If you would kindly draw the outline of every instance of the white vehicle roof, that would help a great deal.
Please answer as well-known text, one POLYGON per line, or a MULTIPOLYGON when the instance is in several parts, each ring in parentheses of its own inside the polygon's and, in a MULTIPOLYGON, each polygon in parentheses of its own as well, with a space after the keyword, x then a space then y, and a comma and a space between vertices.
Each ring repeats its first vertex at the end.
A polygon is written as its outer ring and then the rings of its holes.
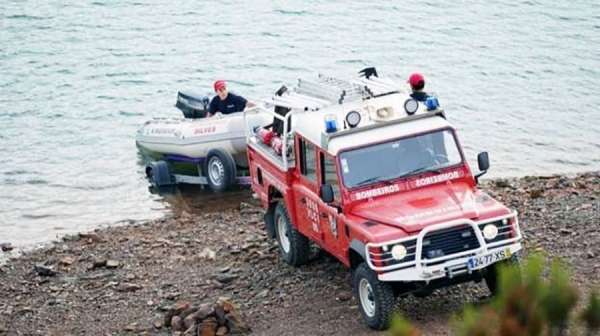
MULTIPOLYGON (((290 117, 292 130, 334 155, 343 149, 362 145, 450 126, 444 117, 444 110, 438 109, 429 112, 423 103, 419 103, 416 113, 410 115, 406 112, 405 102, 411 99, 409 93, 398 84, 388 79, 374 78, 368 79, 364 78, 348 81, 320 75, 315 81, 299 80, 294 88, 283 94, 266 101, 267 106, 281 106, 291 108, 290 117), (361 117, 360 123, 353 129, 344 123, 347 114, 352 111, 358 112, 361 117), (326 133, 325 118, 333 115, 337 121, 337 131, 326 133)), ((417 104, 413 99, 411 104, 417 104)))

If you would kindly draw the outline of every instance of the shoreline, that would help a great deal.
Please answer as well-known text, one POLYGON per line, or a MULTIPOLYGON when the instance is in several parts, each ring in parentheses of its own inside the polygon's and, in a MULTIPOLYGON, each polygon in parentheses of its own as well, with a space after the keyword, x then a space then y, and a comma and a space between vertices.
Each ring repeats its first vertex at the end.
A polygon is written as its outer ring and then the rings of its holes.
MULTIPOLYGON (((173 211, 172 206, 169 202, 163 201, 169 204, 164 209, 151 213, 146 217, 136 219, 128 218, 112 221, 105 221, 99 222, 96 226, 92 226, 85 230, 68 229, 58 226, 58 230, 54 232, 46 238, 34 239, 23 244, 15 244, 10 238, 6 239, 0 239, 0 244, 10 244, 13 249, 11 255, 0 252, 0 266, 11 258, 19 257, 22 252, 28 253, 36 249, 43 248, 61 241, 62 237, 77 234, 83 232, 92 232, 98 230, 102 230, 114 226, 148 222, 169 216, 173 211)), ((485 175, 480 179, 481 183, 492 182, 498 180, 515 180, 531 178, 539 178, 544 179, 556 177, 565 177, 572 178, 582 174, 595 173, 600 171, 582 170, 578 171, 573 171, 562 173, 554 173, 550 174, 541 172, 537 173, 530 173, 526 175, 503 175, 495 174, 485 175)), ((181 194, 184 198, 193 193, 193 188, 198 188, 198 186, 187 185, 183 187, 185 191, 181 194)), ((244 187, 234 192, 241 193, 247 191, 250 196, 252 192, 249 188, 244 187)), ((251 196, 243 199, 239 197, 239 202, 253 203, 251 196)), ((213 193, 208 197, 213 202, 213 193)), ((196 214, 197 210, 190 213, 196 214)), ((201 199, 207 195, 203 195, 201 199)), ((181 189, 181 186, 176 187, 181 189)))
MULTIPOLYGON (((189 300, 199 304, 227 297, 238 309, 254 335, 335 334, 377 335, 362 323, 350 286, 350 272, 337 261, 320 250, 316 250, 308 265, 295 269, 284 263, 274 240, 267 239, 262 220, 263 211, 256 202, 241 202, 239 209, 193 215, 181 209, 156 220, 133 221, 127 220, 83 233, 64 236, 57 242, 49 242, 42 247, 25 250, 21 256, 8 259, 0 267, 0 334, 63 334, 100 333, 104 335, 131 334, 169 335, 171 329, 155 325, 162 317, 164 308, 182 300, 189 300), (38 276, 33 267, 45 262, 58 272, 55 276, 38 276), (108 260, 114 261, 109 268, 100 265, 108 260)), ((509 207, 518 210, 524 237, 524 252, 544 251, 550 255, 560 257, 570 263, 574 282, 582 295, 600 286, 600 171, 583 173, 507 178, 482 179, 480 187, 509 207)), ((448 334, 447 318, 469 302, 477 302, 488 294, 483 284, 468 284, 435 291, 430 297, 419 299, 411 297, 397 301, 404 315, 417 323, 425 333, 448 334)))
MULTIPOLYGON (((15 245, 10 239, 5 239, 0 241, 0 245, 6 244, 11 246, 11 254, 0 251, 0 266, 12 259, 20 257, 24 253, 30 253, 38 249, 41 249, 59 243, 64 236, 76 235, 80 233, 93 232, 117 226, 126 225, 139 224, 167 218, 180 210, 175 209, 171 209, 172 205, 171 203, 163 210, 161 210, 164 214, 155 213, 144 218, 138 219, 125 218, 117 221, 105 221, 100 223, 85 230, 67 229, 59 227, 61 232, 54 232, 51 238, 35 240, 24 244, 15 245)), ((547 179, 557 177, 563 177, 572 178, 582 174, 589 174, 600 173, 600 170, 596 171, 588 171, 582 170, 574 172, 546 174, 541 173, 516 176, 497 176, 489 177, 485 175, 480 179, 480 183, 484 184, 499 180, 517 180, 533 178, 547 179)), ((239 197, 238 203, 253 203, 254 200, 250 197, 243 199, 239 197)), ((203 212, 193 210, 192 215, 202 215, 203 212)), ((248 187, 248 195, 252 194, 248 187)), ((186 190, 191 186, 185 186, 186 190)), ((242 189, 236 192, 245 191, 242 189)), ((184 193, 183 198, 187 197, 184 193)), ((260 205, 257 201, 255 204, 260 205)))

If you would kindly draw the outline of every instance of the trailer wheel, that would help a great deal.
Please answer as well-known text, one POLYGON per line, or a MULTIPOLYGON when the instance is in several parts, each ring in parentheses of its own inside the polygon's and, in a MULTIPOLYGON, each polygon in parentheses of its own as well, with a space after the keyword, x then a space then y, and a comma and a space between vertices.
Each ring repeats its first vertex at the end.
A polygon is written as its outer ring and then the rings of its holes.
POLYGON ((390 283, 379 281, 376 273, 368 267, 366 263, 362 262, 356 269, 354 273, 353 285, 355 296, 359 303, 359 309, 364 321, 371 329, 378 330, 384 330, 389 328, 391 316, 395 302, 395 297, 393 288, 390 283))
POLYGON ((236 166, 231 154, 221 149, 214 149, 208 152, 205 163, 205 170, 207 181, 211 189, 216 192, 221 192, 227 190, 232 185, 235 180, 236 172, 236 166))
POLYGON ((164 186, 168 186, 173 184, 171 177, 170 170, 167 162, 163 161, 154 161, 147 164, 145 169, 146 175, 151 184, 156 188, 159 188, 164 186))
POLYGON ((274 221, 277 241, 282 255, 285 261, 289 264, 296 267, 305 264, 308 260, 310 251, 308 238, 293 227, 287 208, 282 203, 278 203, 275 209, 274 216, 274 221))

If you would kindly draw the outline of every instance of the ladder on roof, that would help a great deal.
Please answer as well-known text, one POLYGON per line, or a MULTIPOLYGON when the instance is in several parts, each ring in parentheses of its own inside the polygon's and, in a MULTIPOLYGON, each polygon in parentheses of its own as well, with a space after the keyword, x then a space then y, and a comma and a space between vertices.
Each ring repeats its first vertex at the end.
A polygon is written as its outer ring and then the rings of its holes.
POLYGON ((317 110, 326 106, 370 98, 376 97, 382 95, 402 91, 394 83, 375 78, 366 79, 361 77, 359 80, 352 81, 326 76, 320 74, 316 80, 298 79, 298 83, 292 90, 285 93, 280 96, 275 96, 267 102, 272 104, 289 108, 298 109, 307 111, 312 110, 317 110))
POLYGON ((406 91, 390 80, 381 79, 376 77, 372 77, 368 79, 366 78, 360 78, 358 81, 364 85, 369 97, 373 98, 376 97, 387 94, 406 91))
POLYGON ((364 94, 364 87, 356 83, 332 77, 328 77, 320 74, 316 81, 312 81, 299 79, 296 91, 297 92, 311 96, 318 97, 340 104, 344 102, 362 99, 364 94))

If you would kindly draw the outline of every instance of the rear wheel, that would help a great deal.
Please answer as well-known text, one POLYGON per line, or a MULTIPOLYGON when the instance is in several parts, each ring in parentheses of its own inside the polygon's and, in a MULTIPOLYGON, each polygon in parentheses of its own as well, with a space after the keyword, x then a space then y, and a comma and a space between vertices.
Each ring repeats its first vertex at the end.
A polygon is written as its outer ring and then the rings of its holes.
POLYGON ((158 188, 171 185, 173 184, 171 177, 170 170, 167 162, 163 161, 155 161, 148 163, 145 170, 147 178, 154 188, 158 188))
POLYGON ((395 302, 394 289, 390 283, 379 281, 376 273, 363 262, 356 269, 354 275, 353 284, 355 296, 359 303, 359 308, 364 321, 371 329, 378 330, 384 330, 389 327, 391 316, 395 302))
POLYGON ((287 263, 293 266, 300 266, 304 264, 308 261, 310 251, 308 238, 293 227, 287 208, 281 202, 275 207, 274 217, 274 221, 276 236, 282 256, 287 263))
POLYGON ((235 180, 236 172, 236 165, 231 155, 227 152, 221 149, 214 149, 208 152, 205 163, 205 172, 208 184, 213 191, 220 192, 227 190, 232 185, 235 180))

